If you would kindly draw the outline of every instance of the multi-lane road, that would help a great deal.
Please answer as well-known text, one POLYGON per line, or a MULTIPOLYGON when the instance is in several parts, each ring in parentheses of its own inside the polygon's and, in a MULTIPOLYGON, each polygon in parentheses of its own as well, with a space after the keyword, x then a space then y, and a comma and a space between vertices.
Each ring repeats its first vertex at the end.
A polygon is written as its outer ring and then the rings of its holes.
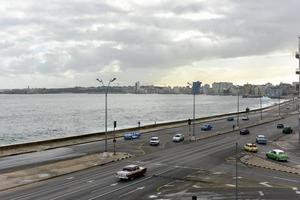
MULTIPOLYGON (((228 133, 219 135, 194 142, 188 142, 188 127, 184 126, 156 131, 144 134, 139 140, 125 141, 121 138, 117 140, 118 151, 128 152, 134 155, 133 158, 114 163, 92 168, 33 184, 1 192, 0 199, 82 199, 187 199, 192 199, 193 194, 200 199, 235 199, 235 180, 238 179, 238 199, 286 199, 287 195, 291 199, 300 199, 300 176, 298 175, 247 166, 238 162, 238 177, 235 177, 235 143, 238 142, 239 146, 238 157, 243 155, 242 147, 247 142, 254 142, 256 134, 265 134, 270 141, 282 135, 281 131, 276 128, 276 123, 284 123, 296 128, 297 115, 293 114, 295 106, 291 105, 284 105, 281 109, 281 113, 284 118, 277 120, 278 111, 276 107, 263 113, 264 121, 272 121, 260 125, 249 127, 250 134, 244 136, 239 134, 238 130, 230 132, 234 122, 229 122, 224 119, 220 119, 210 122, 214 127, 212 131, 206 132, 200 131, 201 124, 196 125, 196 136, 198 137, 202 134, 228 133), (145 166, 148 170, 146 176, 130 181, 120 181, 114 177, 115 172, 119 170, 125 165, 133 163, 145 166), (172 136, 177 133, 184 133, 186 140, 181 143, 172 143, 172 136), (161 141, 160 146, 149 146, 149 140, 150 136, 159 136, 161 141)), ((40 165, 46 162, 53 162, 57 160, 64 159, 68 156, 72 157, 99 152, 104 142, 95 142, 91 143, 78 145, 41 152, 22 155, 0 159, 0 170, 7 171, 40 165), (23 159, 18 161, 21 157, 26 158, 34 157, 34 159, 23 159)), ((250 121, 240 121, 240 127, 244 127, 259 123, 260 113, 249 115, 250 121)), ((300 165, 300 161, 296 155, 290 155, 289 165, 300 165)), ((271 142, 266 146, 259 146, 261 155, 273 148, 271 142)), ((112 151, 111 141, 109 147, 112 151)))

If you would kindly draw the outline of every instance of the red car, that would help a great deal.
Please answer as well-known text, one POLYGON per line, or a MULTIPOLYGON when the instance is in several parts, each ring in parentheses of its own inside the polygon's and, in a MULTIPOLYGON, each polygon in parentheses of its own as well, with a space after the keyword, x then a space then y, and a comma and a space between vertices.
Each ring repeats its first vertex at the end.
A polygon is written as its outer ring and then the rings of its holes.
POLYGON ((144 176, 147 170, 147 168, 138 166, 139 165, 127 165, 129 166, 125 166, 122 170, 117 172, 115 176, 121 180, 131 180, 139 177, 144 176))

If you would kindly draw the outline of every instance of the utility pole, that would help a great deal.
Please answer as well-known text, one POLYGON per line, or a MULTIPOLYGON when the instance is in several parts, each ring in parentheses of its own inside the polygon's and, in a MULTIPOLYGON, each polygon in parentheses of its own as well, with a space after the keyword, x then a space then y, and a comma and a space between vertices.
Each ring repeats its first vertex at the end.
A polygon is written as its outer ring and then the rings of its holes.
POLYGON ((261 89, 259 89, 260 95, 260 119, 262 122, 262 94, 261 89))
POLYGON ((280 116, 281 115, 280 104, 280 99, 281 97, 280 92, 280 88, 278 91, 278 115, 280 116))
POLYGON ((195 97, 196 95, 194 90, 193 95, 193 137, 195 137, 195 97))
POLYGON ((238 143, 237 141, 235 147, 236 153, 236 168, 235 172, 236 170, 235 179, 235 187, 236 185, 235 190, 235 197, 236 197, 235 199, 237 200, 238 198, 238 143))
POLYGON ((239 128, 239 96, 240 90, 239 92, 239 87, 238 85, 238 90, 237 95, 238 99, 237 100, 237 128, 239 128))
POLYGON ((112 136, 114 136, 113 140, 114 150, 113 155, 116 155, 116 141, 115 130, 117 125, 117 121, 114 121, 114 127, 113 132, 114 130, 114 135, 112 136))
POLYGON ((299 61, 299 66, 297 70, 296 69, 296 74, 298 74, 299 76, 298 91, 298 131, 299 137, 298 135, 298 140, 300 140, 300 57, 299 59, 300 49, 300 36, 298 36, 298 53, 297 51, 295 56, 299 61))

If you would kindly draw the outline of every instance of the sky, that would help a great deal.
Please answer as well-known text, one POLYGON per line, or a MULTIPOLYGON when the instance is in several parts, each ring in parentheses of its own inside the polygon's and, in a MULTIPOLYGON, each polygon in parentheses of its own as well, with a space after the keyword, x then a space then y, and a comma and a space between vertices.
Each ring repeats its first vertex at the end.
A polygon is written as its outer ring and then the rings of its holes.
POLYGON ((298 80, 295 70, 298 66, 298 61, 294 55, 298 48, 298 36, 300 32, 300 17, 299 13, 300 1, 296 0, 221 0, 153 0, 149 1, 133 0, 25 0, 0 0, 0 89, 19 88, 45 88, 84 86, 98 86, 97 78, 101 79, 106 83, 113 77, 117 78, 113 85, 134 85, 138 80, 142 85, 181 86, 186 86, 186 83, 198 80, 209 84, 220 81, 225 81, 241 84, 247 83, 260 84, 270 82, 276 84, 282 82, 290 83, 298 80))

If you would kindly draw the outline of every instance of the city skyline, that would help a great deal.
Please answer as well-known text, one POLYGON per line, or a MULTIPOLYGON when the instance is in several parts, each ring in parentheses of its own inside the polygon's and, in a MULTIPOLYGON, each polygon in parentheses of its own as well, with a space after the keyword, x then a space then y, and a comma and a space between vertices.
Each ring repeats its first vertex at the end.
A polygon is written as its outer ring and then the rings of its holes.
POLYGON ((48 1, 41 3, 36 0, 10 2, 1 1, 1 13, 0 48, 1 53, 0 68, 0 89, 24 88, 28 85, 34 88, 58 88, 80 86, 86 87, 97 86, 96 78, 100 78, 106 81, 113 77, 118 78, 115 84, 129 85, 137 81, 150 85, 177 86, 185 86, 187 81, 200 80, 211 85, 215 80, 237 84, 251 83, 256 84, 263 84, 267 82, 277 84, 281 82, 291 83, 298 80, 295 70, 298 66, 298 62, 294 57, 294 53, 298 48, 297 36, 300 32, 297 28, 299 19, 298 9, 300 2, 294 0, 284 1, 244 1, 238 2, 229 0, 225 1, 162 1, 141 2, 135 1, 103 1, 99 2, 95 0, 85 1, 48 1))

